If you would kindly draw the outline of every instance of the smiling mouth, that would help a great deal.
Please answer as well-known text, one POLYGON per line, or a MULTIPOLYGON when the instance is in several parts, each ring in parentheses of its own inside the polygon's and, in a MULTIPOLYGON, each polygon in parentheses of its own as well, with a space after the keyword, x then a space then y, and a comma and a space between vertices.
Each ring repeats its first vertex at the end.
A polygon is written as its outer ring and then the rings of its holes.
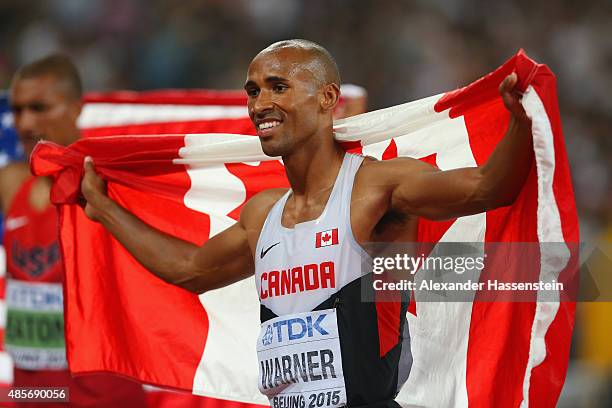
POLYGON ((281 124, 281 122, 276 120, 272 120, 274 121, 268 121, 262 122, 257 125, 257 132, 259 136, 266 136, 272 133, 273 129, 277 127, 281 124))

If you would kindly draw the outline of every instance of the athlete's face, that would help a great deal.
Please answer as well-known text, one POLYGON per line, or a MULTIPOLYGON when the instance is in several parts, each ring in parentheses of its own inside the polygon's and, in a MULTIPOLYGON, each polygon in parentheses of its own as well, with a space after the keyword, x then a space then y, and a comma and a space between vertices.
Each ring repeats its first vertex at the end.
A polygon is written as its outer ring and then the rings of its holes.
POLYGON ((61 80, 52 75, 41 75, 43 76, 18 79, 12 84, 10 97, 15 127, 28 158, 36 143, 42 139, 48 140, 63 145, 69 144, 79 135, 76 122, 81 110, 81 101, 68 95, 61 80))
POLYGON ((282 48, 258 55, 252 62, 249 68, 245 88, 248 95, 248 107, 249 115, 256 128, 264 153, 270 156, 285 156, 291 153, 312 135, 325 126, 331 126, 331 121, 322 108, 321 82, 315 75, 310 56, 302 50, 291 48, 282 48))

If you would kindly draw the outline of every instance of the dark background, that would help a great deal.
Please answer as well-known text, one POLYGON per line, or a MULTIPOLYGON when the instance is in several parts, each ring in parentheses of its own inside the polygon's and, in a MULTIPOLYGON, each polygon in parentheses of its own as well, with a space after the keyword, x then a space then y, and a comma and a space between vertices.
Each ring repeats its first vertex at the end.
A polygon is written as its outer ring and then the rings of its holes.
MULTIPOLYGON (((612 139, 609 135, 612 120, 612 1, 529 0, 509 1, 465 0, 369 0, 359 1, 337 0, 225 0, 82 0, 0 0, 0 89, 6 89, 16 67, 59 49, 73 57, 81 71, 87 90, 179 88, 241 88, 249 61, 261 49, 275 41, 290 38, 306 38, 320 43, 329 49, 339 62, 343 83, 353 83, 365 87, 369 94, 369 109, 376 109, 429 96, 465 85, 500 65, 520 48, 524 48, 531 57, 548 65, 557 74, 561 113, 579 211, 582 241, 612 240, 612 200, 611 183, 612 139)), ((612 308, 610 304, 580 306, 571 369, 559 407, 606 406, 605 389, 611 384, 612 358, 612 308), (585 321, 594 320, 596 324, 581 324, 585 321)))

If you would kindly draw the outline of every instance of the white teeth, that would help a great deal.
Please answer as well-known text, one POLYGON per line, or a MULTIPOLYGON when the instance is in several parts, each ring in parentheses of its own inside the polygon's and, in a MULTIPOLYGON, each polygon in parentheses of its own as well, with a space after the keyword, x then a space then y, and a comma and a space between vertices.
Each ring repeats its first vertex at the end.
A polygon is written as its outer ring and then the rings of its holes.
POLYGON ((260 123, 258 128, 261 130, 268 129, 276 126, 280 124, 280 122, 276 121, 271 121, 273 122, 268 122, 260 123))

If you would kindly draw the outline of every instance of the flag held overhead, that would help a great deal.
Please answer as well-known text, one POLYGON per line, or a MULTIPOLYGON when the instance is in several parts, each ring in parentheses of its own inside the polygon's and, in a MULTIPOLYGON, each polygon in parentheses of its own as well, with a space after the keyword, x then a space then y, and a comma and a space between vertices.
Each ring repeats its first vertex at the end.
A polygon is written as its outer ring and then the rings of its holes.
MULTIPOLYGON (((197 296, 167 284, 144 270, 103 228, 87 219, 76 202, 84 155, 93 156, 97 170, 108 182, 109 195, 153 227, 199 245, 235 221, 244 202, 263 189, 288 186, 280 160, 262 155, 245 112, 244 118, 208 117, 197 121, 197 131, 179 130, 168 136, 119 136, 83 139, 67 148, 44 143, 37 146, 31 162, 34 173, 54 176, 52 198, 59 208, 61 244, 66 270, 66 323, 68 359, 72 372, 111 371, 149 383, 188 390, 198 394, 254 403, 267 403, 256 387, 258 377, 255 345, 259 330, 259 302, 252 278, 197 296), (211 133, 204 137, 192 133, 211 133)), ((513 206, 445 222, 419 221, 419 240, 426 242, 460 241, 481 242, 578 242, 578 225, 566 153, 562 135, 554 77, 548 67, 535 63, 521 51, 498 69, 465 88, 334 122, 335 138, 353 152, 384 159, 405 155, 430 162, 443 170, 482 164, 502 137, 509 121, 497 88, 501 80, 512 71, 517 72, 525 110, 532 121, 536 165, 513 206)), ((566 302, 550 302, 544 307, 535 303, 463 303, 459 304, 419 303, 407 316, 416 366, 396 399, 402 403, 423 406, 517 406, 521 401, 532 406, 555 406, 567 367, 575 304, 566 302)), ((167 117, 163 123, 109 125, 106 129, 98 122, 90 132, 99 134, 126 134, 135 130, 180 129, 167 117)), ((337 230, 318 232, 314 242, 318 248, 337 243, 337 230)))

